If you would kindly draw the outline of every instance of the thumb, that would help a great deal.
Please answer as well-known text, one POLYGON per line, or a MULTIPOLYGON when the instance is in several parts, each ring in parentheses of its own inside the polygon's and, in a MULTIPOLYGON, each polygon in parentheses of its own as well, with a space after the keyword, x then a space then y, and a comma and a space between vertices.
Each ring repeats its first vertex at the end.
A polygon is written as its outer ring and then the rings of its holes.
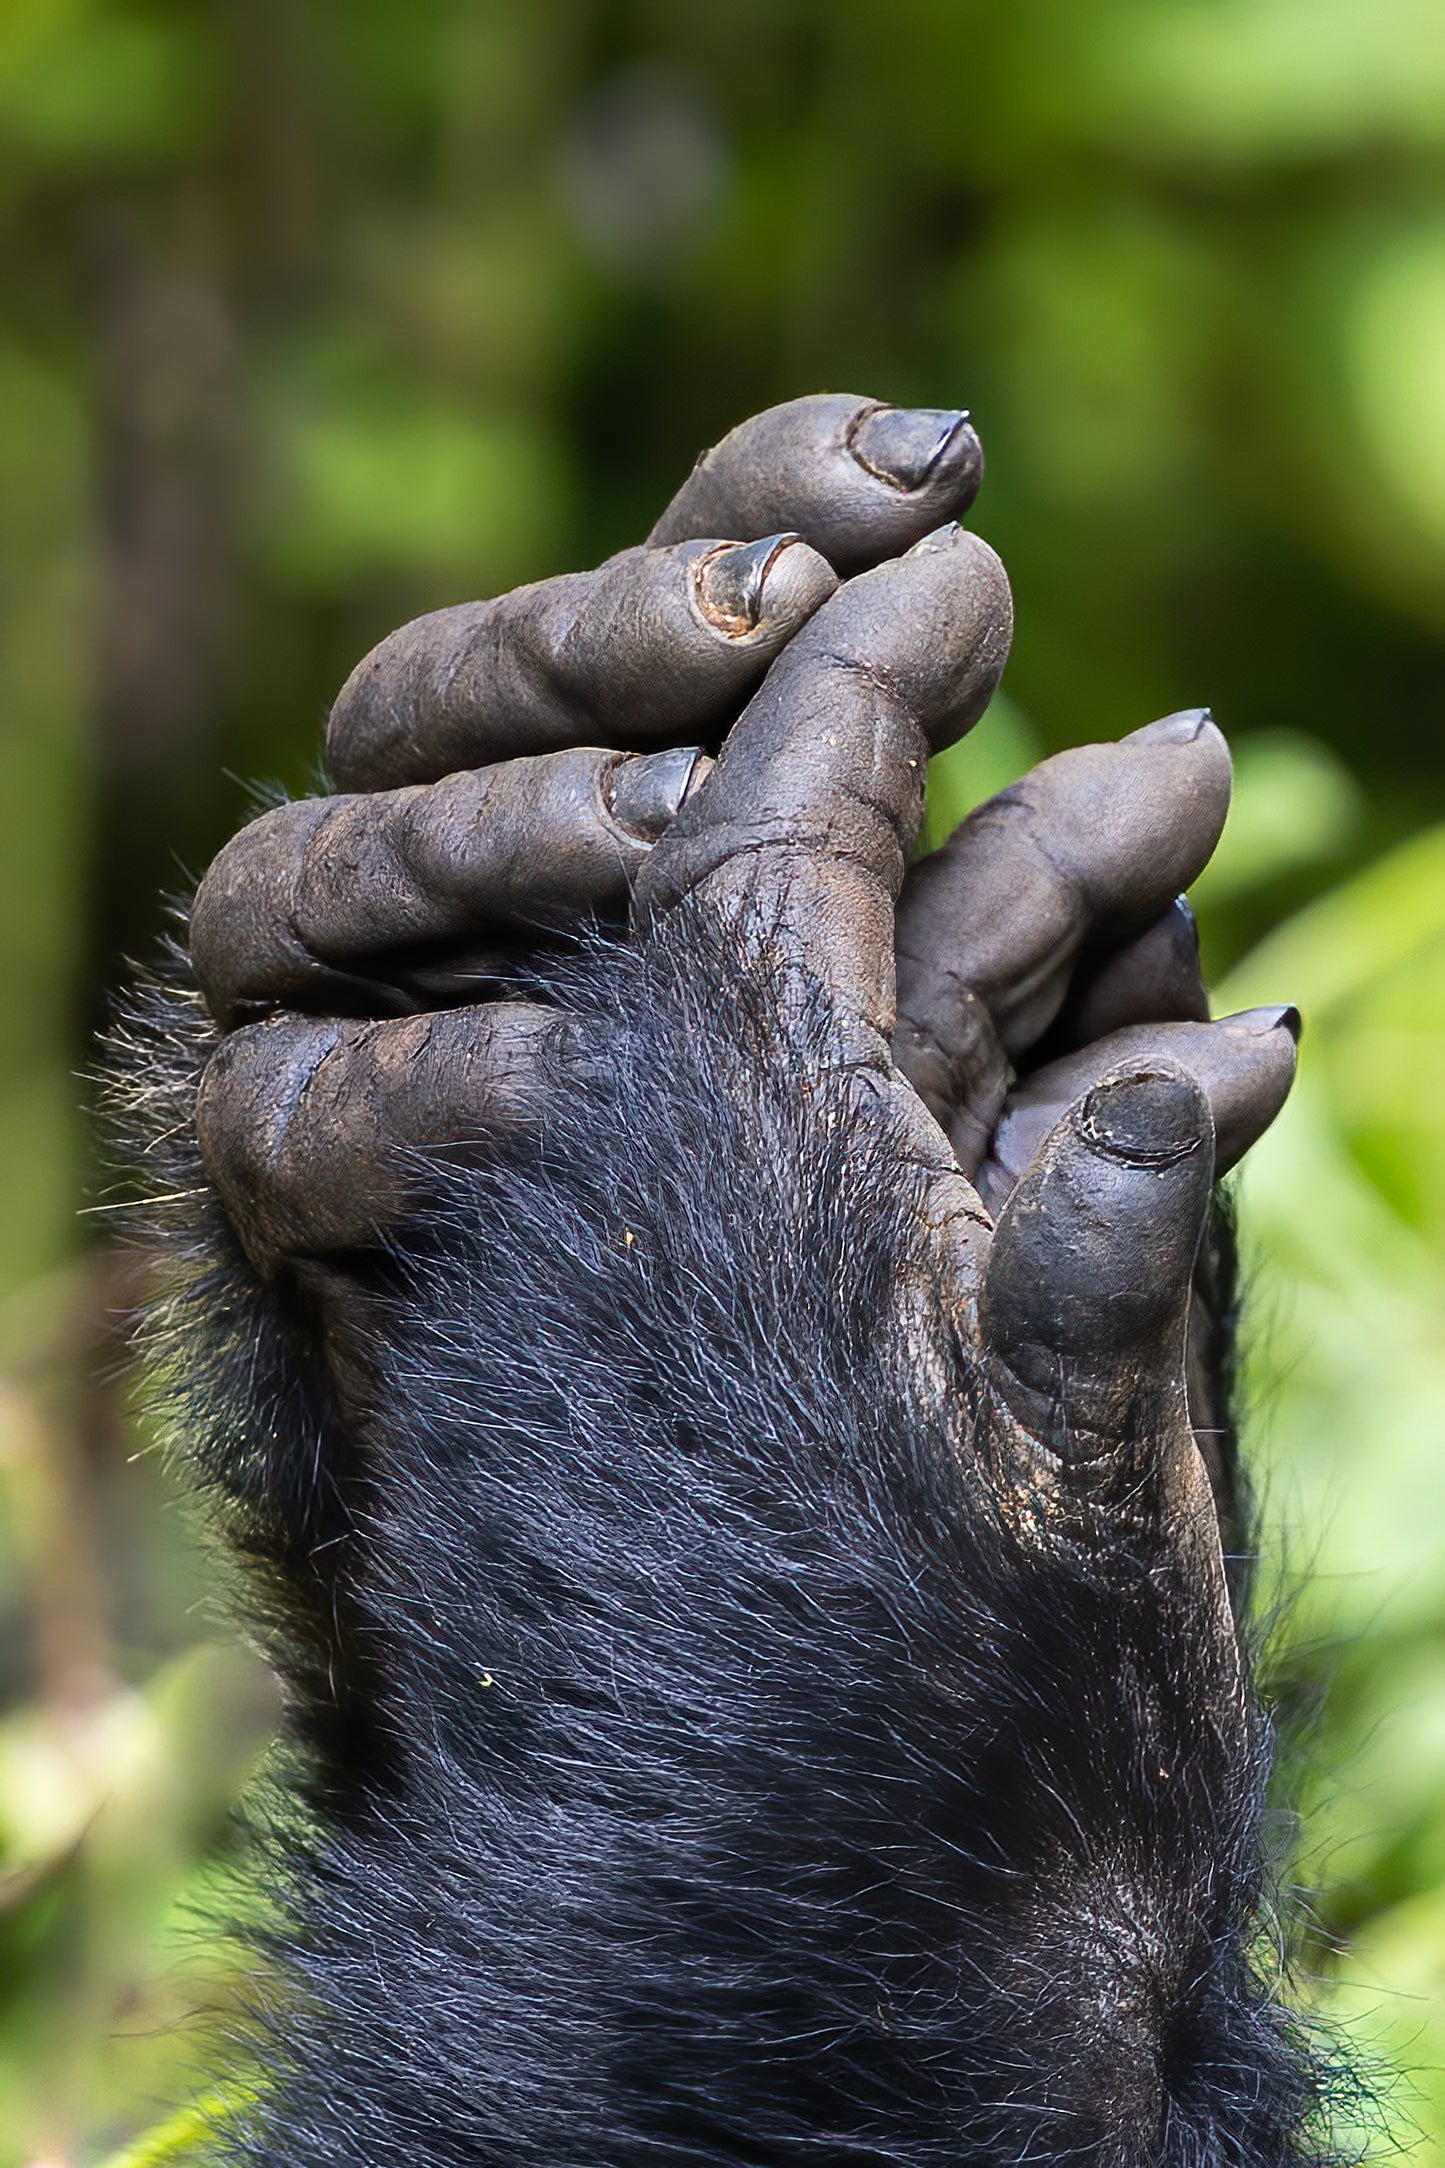
POLYGON ((1184 1397, 1184 1354, 1192 1272, 1208 1209, 1214 1166, 1214 1129, 1208 1101, 1196 1079, 1172 1062, 1154 1060, 1115 1067, 1061 1118, 1010 1196, 997 1225, 981 1289, 980 1324, 989 1378, 1019 1422, 1064 1467, 1092 1463, 1165 1426, 1184 1397))

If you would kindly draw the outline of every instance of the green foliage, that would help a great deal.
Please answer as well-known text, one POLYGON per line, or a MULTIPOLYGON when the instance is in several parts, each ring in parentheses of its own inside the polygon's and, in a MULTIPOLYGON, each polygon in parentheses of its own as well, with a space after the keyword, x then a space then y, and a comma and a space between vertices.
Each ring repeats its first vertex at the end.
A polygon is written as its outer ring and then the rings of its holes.
POLYGON ((1339 1974, 1329 2004, 1392 2066, 1410 2074, 1397 2093, 1407 2141, 1418 2123, 1417 2159, 1445 2158, 1445 1941, 1445 1461, 1440 1452, 1440 1411, 1445 1405, 1445 1164, 1435 1080, 1445 1048, 1445 828, 1435 827, 1406 842, 1281 926, 1229 977, 1220 998, 1240 1007, 1287 981, 1310 1020, 1291 1114, 1250 1158, 1242 1183, 1245 1218, 1257 1257, 1261 1299, 1253 1375, 1260 1406, 1255 1427, 1272 1508, 1310 1573, 1293 1622, 1304 1641, 1315 1636, 1334 1681, 1309 1750, 1316 1763, 1303 1869, 1318 1888, 1319 1962, 1339 1974))
MULTIPOLYGON (((638 0, 9 0, 0 11, 0 229, 7 255, 0 365, 0 1142, 8 1172, 0 1235, 0 2000, 0 2165, 95 2162, 204 2086, 205 2012, 224 2020, 237 1992, 231 1957, 197 1910, 228 1847, 226 1811, 270 1724, 266 1687, 199 1605, 210 1581, 116 1397, 106 1323, 137 1292, 103 1232, 83 1249, 74 1214, 86 1173, 73 1081, 104 984, 152 938, 156 890, 206 859, 241 807, 235 774, 307 782, 328 698, 365 646, 409 613, 591 558, 640 534, 702 441, 761 403, 825 385, 975 408, 991 459, 979 520, 1016 579, 1020 631, 1006 692, 972 741, 934 766, 930 835, 1049 748, 1208 698, 1238 750, 1238 806, 1198 901, 1206 952, 1230 1003, 1293 997, 1308 1015, 1300 1093, 1243 1180, 1257 1269, 1254 1433, 1274 1512, 1310 1580, 1282 1692, 1304 1707, 1334 1661, 1309 1745, 1305 1863, 1319 1924, 1308 1953, 1320 1995, 1419 2077, 1410 2158, 1445 2165, 1445 1322, 1445 774, 1436 744, 1445 631, 1445 17, 1440 0, 904 0, 735 0, 726 17, 638 0)), ((190 2143, 184 2114, 130 2162, 190 2143)))

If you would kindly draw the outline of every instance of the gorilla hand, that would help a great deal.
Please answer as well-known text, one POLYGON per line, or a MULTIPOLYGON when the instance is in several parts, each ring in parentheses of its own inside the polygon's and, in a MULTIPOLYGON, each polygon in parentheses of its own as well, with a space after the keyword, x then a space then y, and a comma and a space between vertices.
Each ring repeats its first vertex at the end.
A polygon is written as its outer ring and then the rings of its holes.
POLYGON ((336 1254, 375 1243, 405 1214, 407 1150, 508 1133, 538 1120, 545 1076, 573 1051, 565 1021, 536 999, 498 1000, 549 954, 549 938, 591 916, 618 917, 649 847, 704 766, 699 745, 716 742, 781 649, 838 583, 822 552, 850 566, 888 556, 973 499, 982 456, 966 417, 828 395, 795 401, 746 422, 700 461, 643 548, 626 551, 600 568, 423 617, 388 637, 354 671, 333 708, 326 750, 344 796, 280 806, 251 824, 220 854, 195 899, 189 938, 197 981, 225 1038, 202 1083, 198 1115, 206 1164, 253 1264, 269 1276, 289 1257, 336 1254))
POLYGON ((1238 1141, 1277 1101, 1289 1032, 1211 1025, 1136 930, 1213 838, 1226 778, 1213 736, 1175 724, 1045 769, 956 840, 911 900, 904 882, 929 752, 979 712, 1007 646, 1008 590, 986 547, 951 529, 840 587, 788 646, 637 875, 635 941, 598 946, 556 981, 580 1040, 597 1050, 584 1090, 553 1077, 544 1142, 445 1167, 396 1256, 395 1312, 366 1429, 373 1485, 348 1591, 384 1744, 291 1850, 276 2080, 257 2100, 258 2160, 444 2164, 871 2162, 1240 2164, 1330 2158, 1310 2141, 1319 2074, 1260 1968, 1263 1748, 1185 1389, 1186 1317, 1220 1134, 1238 1141), (997 1140, 1074 1087, 1017 1177, 997 1140), (948 1122, 1006 1193, 995 1223, 948 1140, 948 1122), (978 1117, 1012 1066, 1037 1058, 994 1136, 978 1117), (911 913, 907 1023, 894 1015, 895 915, 911 913), (1127 1035, 1101 1050, 1056 1051, 1084 1016, 1127 1035), (927 1105, 899 1062, 922 1062, 927 1105))
MULTIPOLYGON (((687 900, 693 927, 724 923, 825 996, 860 1113, 913 1184, 932 1234, 911 1294, 943 1340, 962 1333, 1018 1431, 1017 1451, 1043 1465, 1089 1464, 1092 1439, 1146 1433, 1162 1454, 1174 1541, 1190 1529, 1217 1563, 1224 1472, 1206 1466, 1189 1427, 1184 1379, 1191 1286, 1215 1175, 1230 1167, 1279 1110, 1293 1075, 1298 1018, 1281 1008, 1211 1023, 1177 892, 1203 868, 1225 819, 1231 770, 1223 739, 1202 711, 1167 718, 1117 743, 1059 755, 971 816, 939 852, 907 871, 921 817, 926 758, 972 724, 995 684, 1008 643, 1010 601, 1000 566, 984 544, 954 526, 843 585, 792 642, 732 731, 714 771, 682 810, 640 873, 636 908, 653 928, 687 900)), ((1127 1485, 1136 1473, 1110 1454, 1111 1481, 1127 1485)))

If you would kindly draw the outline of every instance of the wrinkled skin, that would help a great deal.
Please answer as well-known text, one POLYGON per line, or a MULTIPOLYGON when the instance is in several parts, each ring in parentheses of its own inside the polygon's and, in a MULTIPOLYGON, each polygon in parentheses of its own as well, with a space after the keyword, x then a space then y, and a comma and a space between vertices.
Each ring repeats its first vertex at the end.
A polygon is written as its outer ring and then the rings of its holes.
MULTIPOLYGON (((648 540, 599 568, 421 618, 381 643, 353 672, 331 713, 326 753, 342 794, 273 808, 237 835, 204 879, 191 916, 191 953, 202 992, 225 1037, 202 1082, 197 1114, 205 1162, 253 1264, 268 1277, 303 1259, 324 1296, 332 1349, 348 1344, 354 1265, 415 1203, 415 1152, 545 1130, 550 1093, 580 1088, 604 1054, 526 980, 584 918, 646 927, 691 894, 725 918, 751 913, 838 1005, 861 1076, 886 1107, 902 1153, 931 1169, 941 1284, 971 1302, 989 1253, 988 1225, 1062 1119, 1111 1073, 1193 1079, 1202 1096, 1196 1163, 1225 1173, 1276 1114, 1292 1079, 1297 1020, 1285 1009, 1211 1023, 1183 891, 1207 863, 1229 805, 1229 753, 1206 711, 1189 711, 1051 760, 972 815, 941 849, 912 867, 928 758, 973 727, 999 679, 1012 631, 1009 586, 993 551, 955 523, 977 490, 983 459, 967 417, 831 396, 797 401, 747 422, 699 462, 648 540)), ((1140 1268, 1159 1232, 1111 1204, 1103 1227, 1061 1236, 1047 1266, 1054 1301, 1140 1268)), ((1195 1368, 1194 1413, 1223 1503, 1210 1384, 1195 1368)))
POLYGON ((1293 1066, 1274 1013, 1211 1030, 1182 891, 1205 865, 1228 809, 1229 755, 1203 710, 1168 718, 1119 742, 1060 755, 974 814, 940 852, 906 872, 921 813, 925 760, 975 723, 1001 673, 1012 623, 1006 580, 986 544, 935 521, 968 508, 982 465, 967 419, 832 397, 795 402, 746 424, 704 459, 654 529, 654 542, 600 568, 415 621, 372 651, 341 691, 326 735, 341 795, 274 808, 243 830, 206 875, 192 911, 191 950, 200 986, 229 1042, 206 1083, 201 1114, 208 1161, 257 1265, 366 1244, 406 1208, 394 1145, 441 1142, 542 1117, 558 1019, 527 1001, 461 1003, 466 993, 504 987, 546 955, 546 934, 625 908, 640 882, 645 911, 701 882, 718 894, 746 884, 766 910, 787 889, 789 946, 893 1052, 970 1177, 999 1202, 1049 1123, 1106 1065, 1112 1033, 1122 1056, 1174 1052, 1201 1078, 1221 1127, 1217 1172, 1232 1164, 1275 1113, 1293 1066), (737 545, 688 534, 701 517, 739 532, 790 515, 801 531, 737 545), (871 914, 877 923, 835 944, 834 922, 871 914), (865 573, 841 586, 820 550, 865 573), (1013 1091, 1042 1048, 1061 1059, 1013 1091), (1002 1118, 1012 1156, 989 1162, 1002 1118), (719 773, 704 750, 732 731, 719 773), (881 477, 885 455, 913 488, 881 477))
POLYGON ((1298 1018, 1284 1007, 1211 1022, 1184 891, 1208 861, 1228 810, 1230 757, 1203 709, 1047 760, 916 863, 928 760, 979 721, 1008 656, 1012 600, 998 557, 961 525, 982 471, 968 418, 828 395, 756 416, 702 458, 644 545, 598 568, 420 619, 380 643, 341 689, 326 737, 337 793, 271 809, 240 832, 205 876, 190 918, 191 989, 163 993, 127 1050, 160 1195, 182 1200, 162 1388, 232 1544, 260 1567, 264 1635, 289 1688, 314 1822, 278 1869, 293 1898, 274 2101, 238 2156, 270 2168, 796 2160, 1158 2163, 1302 2161, 1322 2086, 1257 1959, 1263 1754, 1236 1615, 1239 1526, 1225 1377, 1230 1298, 1213 1188, 1279 1111, 1293 1074, 1298 1018))

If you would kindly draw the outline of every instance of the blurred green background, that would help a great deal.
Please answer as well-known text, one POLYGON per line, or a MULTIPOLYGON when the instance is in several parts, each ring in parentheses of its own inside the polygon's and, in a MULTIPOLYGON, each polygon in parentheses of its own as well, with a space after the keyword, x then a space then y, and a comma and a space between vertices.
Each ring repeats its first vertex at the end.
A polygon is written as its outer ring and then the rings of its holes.
POLYGON ((273 1715, 267 1681, 227 1631, 186 1519, 126 1412, 114 1320, 136 1293, 135 1266, 76 1211, 94 1178, 78 1073, 108 985, 155 940, 159 891, 202 866, 241 812, 245 776, 306 787, 329 698, 359 653, 406 614, 591 560, 639 535, 701 446, 755 407, 818 387, 974 408, 991 462, 976 521, 1010 563, 1020 618, 1006 698, 937 781, 955 810, 1046 749, 1209 700, 1238 748, 1238 808, 1198 904, 1223 1003, 1293 998, 1309 1017, 1300 1091, 1244 1183, 1255 1288, 1252 1438, 1270 1504, 1272 1579, 1308 1577, 1281 1692, 1304 1716, 1305 1987, 1405 2078, 1394 2111, 1410 2159, 1445 2164, 1445 762, 1445 12, 1437 0, 729 0, 725 9, 591 0, 6 0, 0 10, 0 986, 0 2168, 98 2162, 195 2086, 207 2023, 232 1994, 230 1962, 194 1913, 273 1715))

